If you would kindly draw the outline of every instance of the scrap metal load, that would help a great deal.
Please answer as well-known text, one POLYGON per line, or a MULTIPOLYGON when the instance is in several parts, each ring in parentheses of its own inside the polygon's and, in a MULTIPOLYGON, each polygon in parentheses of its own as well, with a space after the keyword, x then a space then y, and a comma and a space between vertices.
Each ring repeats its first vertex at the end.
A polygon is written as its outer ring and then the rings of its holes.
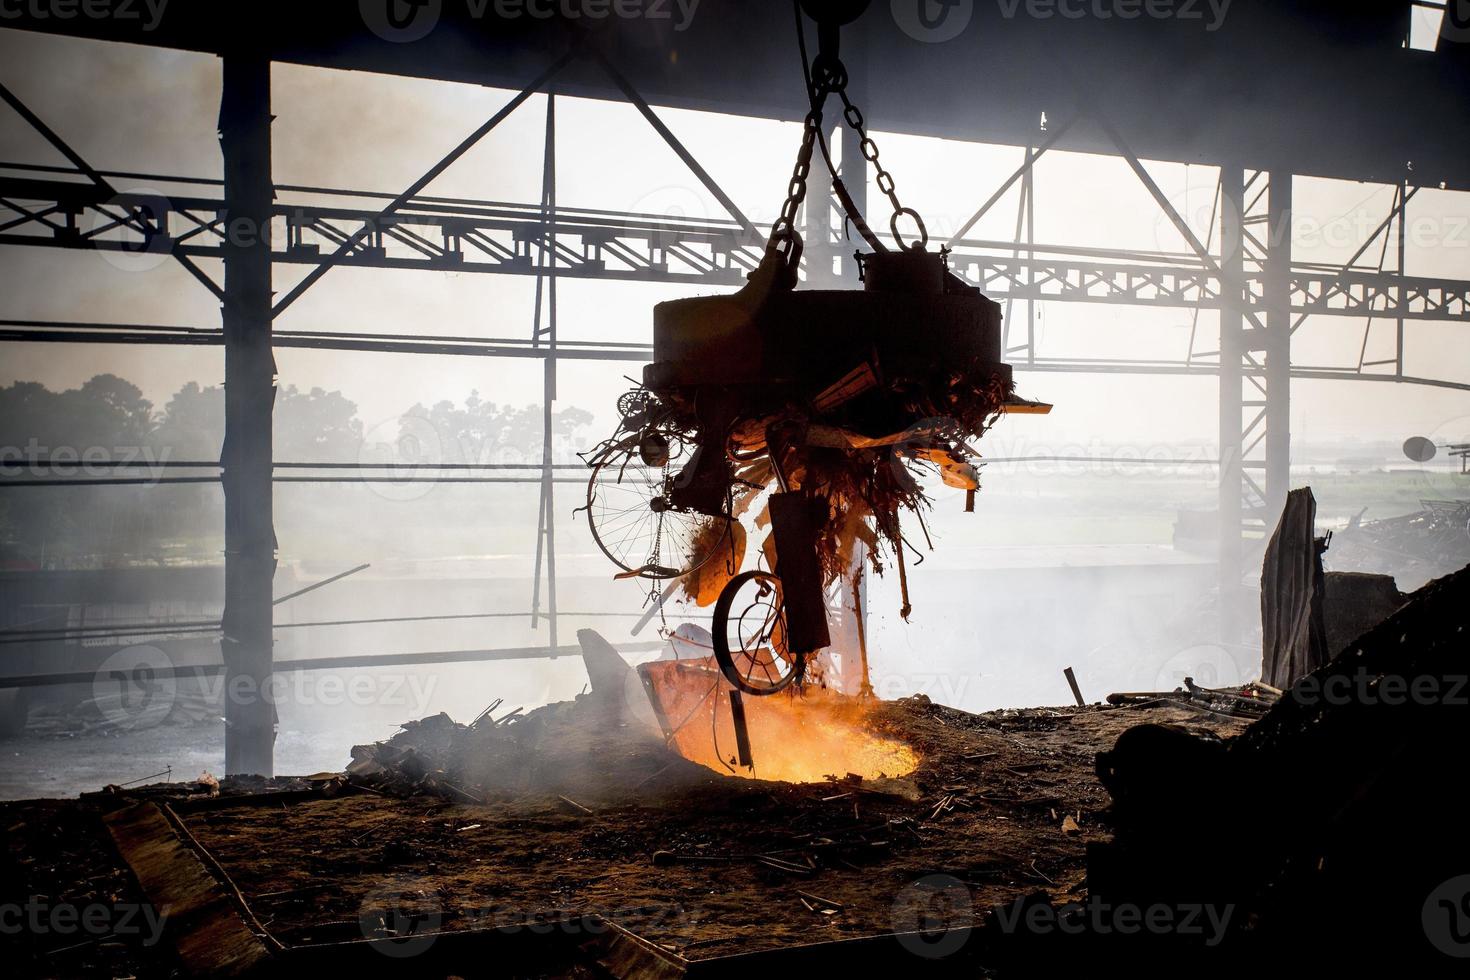
POLYGON ((820 671, 812 656, 830 645, 825 594, 841 578, 855 587, 862 555, 880 573, 885 549, 898 567, 905 619, 909 613, 901 513, 921 514, 928 501, 916 473, 932 466, 947 485, 965 489, 967 511, 979 486, 972 444, 1009 407, 1043 411, 1048 407, 1015 401, 1011 368, 1001 361, 1000 307, 947 269, 946 251, 929 252, 923 221, 899 202, 892 176, 877 163, 877 150, 863 129, 862 114, 845 95, 846 72, 836 57, 838 20, 804 3, 818 20, 822 48, 808 70, 811 107, 788 196, 759 266, 734 295, 679 299, 654 308, 654 362, 644 368, 643 385, 619 399, 620 429, 593 454, 587 505, 594 538, 626 576, 680 581, 682 589, 701 605, 714 604, 713 651, 724 675, 739 692, 769 695, 820 671), (863 290, 797 290, 802 241, 795 229, 814 152, 821 149, 836 196, 872 252, 859 255, 863 290), (892 206, 893 251, 872 233, 831 166, 821 131, 821 108, 829 93, 838 95, 892 206), (766 535, 757 567, 745 570, 746 518, 766 535), (901 223, 915 228, 905 242, 901 223))

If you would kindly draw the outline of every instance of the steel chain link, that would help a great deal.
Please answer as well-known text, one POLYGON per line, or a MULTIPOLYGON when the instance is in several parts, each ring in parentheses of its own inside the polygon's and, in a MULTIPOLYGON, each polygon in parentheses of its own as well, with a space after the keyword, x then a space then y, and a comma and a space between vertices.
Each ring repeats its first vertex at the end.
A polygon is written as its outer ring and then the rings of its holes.
POLYGON ((813 153, 819 136, 822 119, 821 109, 830 94, 837 94, 842 99, 844 120, 858 136, 862 156, 875 168, 877 188, 887 197, 893 210, 889 229, 900 248, 908 250, 924 250, 929 240, 925 224, 917 211, 902 205, 896 191, 896 183, 891 173, 882 166, 877 145, 867 133, 862 112, 849 98, 846 91, 848 78, 845 68, 838 59, 819 56, 812 66, 812 107, 804 119, 803 137, 784 203, 770 234, 767 250, 784 247, 789 257, 794 247, 799 255, 799 237, 796 231, 796 218, 806 195, 813 153), (916 242, 906 244, 899 229, 899 220, 905 216, 912 218, 920 235, 916 242))
POLYGON ((929 241, 925 223, 915 210, 902 205, 897 194, 894 178, 880 163, 878 146, 866 132, 863 114, 849 98, 844 87, 836 90, 844 105, 843 113, 846 122, 860 138, 859 148, 866 161, 872 165, 876 172, 875 181, 880 191, 888 198, 893 210, 890 226, 895 242, 902 248, 908 250, 923 250, 929 241), (906 245, 899 230, 899 219, 906 215, 913 219, 919 234, 918 241, 906 245))

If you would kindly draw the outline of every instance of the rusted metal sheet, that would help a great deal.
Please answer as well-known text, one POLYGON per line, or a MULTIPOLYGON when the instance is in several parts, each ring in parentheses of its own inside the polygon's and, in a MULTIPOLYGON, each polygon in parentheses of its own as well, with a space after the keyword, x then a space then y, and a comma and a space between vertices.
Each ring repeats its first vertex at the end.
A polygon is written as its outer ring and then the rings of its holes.
POLYGON ((107 815, 103 821, 147 897, 164 918, 164 930, 188 975, 233 977, 249 975, 263 967, 272 958, 268 948, 247 927, 222 886, 208 873, 199 859, 180 838, 157 805, 142 802, 107 815))
POLYGON ((1261 601, 1263 636, 1262 680, 1282 690, 1289 688, 1295 681, 1326 663, 1329 658, 1323 609, 1325 589, 1321 552, 1325 546, 1314 535, 1316 504, 1310 488, 1291 490, 1280 520, 1266 550, 1261 581, 1261 601))

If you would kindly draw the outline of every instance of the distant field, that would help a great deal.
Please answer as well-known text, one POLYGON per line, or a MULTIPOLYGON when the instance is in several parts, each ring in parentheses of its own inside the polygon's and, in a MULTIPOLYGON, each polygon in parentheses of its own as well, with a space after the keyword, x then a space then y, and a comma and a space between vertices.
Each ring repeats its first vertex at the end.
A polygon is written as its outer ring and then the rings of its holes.
MULTIPOLYGON (((1179 510, 1214 511, 1218 502, 1215 471, 1205 466, 1158 472, 1137 467, 1060 464, 1047 467, 996 466, 984 472, 975 514, 964 514, 959 492, 936 486, 934 506, 925 516, 938 548, 949 542, 967 545, 1170 545, 1179 510)), ((527 560, 535 553, 538 490, 536 486, 432 487, 412 499, 396 499, 364 487, 343 486, 277 489, 276 527, 282 560, 352 564, 362 561, 508 555, 527 560)), ((1292 486, 1311 486, 1317 499, 1319 521, 1325 528, 1340 527, 1366 507, 1365 520, 1381 519, 1418 511, 1422 499, 1470 498, 1470 479, 1444 469, 1431 475, 1415 470, 1337 471, 1325 466, 1303 466, 1293 470, 1292 486)), ((556 486, 557 552, 567 563, 600 558, 587 532, 586 515, 574 513, 584 503, 582 486, 565 482, 556 486)), ((197 536, 160 543, 157 553, 127 559, 218 561, 224 546, 218 528, 210 527, 197 536)))

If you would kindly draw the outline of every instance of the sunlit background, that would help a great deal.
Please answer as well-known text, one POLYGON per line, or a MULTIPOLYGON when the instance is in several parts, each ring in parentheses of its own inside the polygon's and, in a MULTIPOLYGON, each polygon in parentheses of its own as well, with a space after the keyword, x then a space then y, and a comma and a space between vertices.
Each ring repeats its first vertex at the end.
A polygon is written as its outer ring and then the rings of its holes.
MULTIPOLYGON (((1069 701, 1061 668, 1074 665, 1086 696, 1174 685, 1190 671, 1223 683, 1256 676, 1251 652, 1211 645, 1212 554, 1179 544, 1180 513, 1212 511, 1218 497, 1216 379, 1020 372, 1019 392, 1057 405, 1051 415, 1007 418, 980 445, 987 457, 1087 456, 1187 460, 1153 467, 1122 462, 998 462, 985 469, 975 513, 963 513, 963 495, 935 483, 928 525, 936 549, 909 570, 913 620, 903 623, 893 576, 871 583, 869 635, 875 686, 884 698, 918 692, 968 710, 1069 701)), ((280 630, 278 658, 545 644, 547 625, 531 618, 538 493, 536 485, 303 485, 276 488, 282 583, 310 581, 365 562, 371 570, 277 609, 283 625, 353 617, 496 613, 501 619, 280 630)), ((219 179, 219 61, 209 56, 0 30, 0 78, 99 170, 219 179)), ((276 183, 397 193, 503 105, 512 91, 279 64, 272 70, 276 183)), ((1470 398, 1464 392, 1354 381, 1294 381, 1292 391, 1293 485, 1313 485, 1324 524, 1406 513, 1459 487, 1445 467, 1415 468, 1397 448, 1411 434, 1446 440, 1470 437, 1470 398)), ((400 670, 356 700, 311 688, 282 705, 276 767, 283 773, 341 768, 351 743, 389 736, 399 721, 440 711, 468 721, 496 698, 528 707, 577 695, 588 681, 579 658, 400 670)), ((542 400, 542 366, 536 360, 277 350, 281 389, 322 397, 360 424, 359 448, 395 439, 406 413, 478 401, 520 411, 542 400)), ((277 320, 277 328, 529 338, 535 281, 530 277, 336 269, 277 320)), ((214 326, 218 302, 176 264, 53 249, 0 247, 0 317, 214 326)), ((565 207, 722 218, 724 211, 631 105, 558 96, 558 202, 565 207)), ((221 545, 218 488, 163 486, 123 490, 105 521, 75 514, 39 531, 45 553, 10 556, 57 567, 218 562, 221 545), (198 515, 197 527, 146 550, 149 515, 182 508, 198 515)), ((1049 151, 1033 176, 1036 242, 1183 253, 1188 246, 1121 158, 1049 151)), ((0 796, 42 795, 139 777, 137 755, 186 771, 220 766, 222 737, 216 724, 99 740, 42 738, 0 770, 0 796)), ((221 348, 1 344, 0 387, 31 381, 63 393, 106 373, 132 384, 158 413, 186 386, 223 383, 221 348)), ((747 215, 766 227, 779 209, 800 135, 798 123, 660 109, 660 116, 747 215)), ((1039 351, 1078 358, 1216 349, 1216 313, 1056 302, 1008 308, 1012 324, 1034 315, 1039 351)), ((885 163, 938 240, 955 231, 1024 158, 1018 147, 877 133, 885 163)), ((564 483, 556 499, 561 643, 588 626, 621 643, 645 608, 640 584, 616 581, 587 534, 579 485, 564 483)), ((534 204, 540 200, 545 100, 535 95, 424 191, 427 195, 534 204)), ((1300 262, 1345 263, 1393 207, 1394 186, 1297 178, 1292 256, 1300 262)), ((648 342, 653 303, 689 293, 674 285, 564 279, 559 286, 561 340, 648 342)), ((637 364, 564 360, 559 366, 557 462, 570 463, 614 428, 614 403, 637 364)), ((1405 272, 1421 277, 1470 278, 1470 195, 1426 187, 1408 204, 1405 272)), ((1294 360, 1322 365, 1383 357, 1393 341, 1389 322, 1366 334, 1363 319, 1314 317, 1294 336, 1294 360)), ((1150 161, 1147 169, 1201 239, 1211 236, 1216 170, 1150 161)), ((1447 324, 1421 327, 1403 365, 1408 375, 1470 377, 1470 335, 1447 324)), ((0 109, 0 162, 63 165, 67 162, 8 109, 0 109)), ((1014 187, 968 235, 1013 241, 1020 189, 1014 187)), ((19 431, 0 418, 5 448, 39 435, 51 448, 85 436, 19 431)), ((177 193, 179 188, 145 176, 116 180, 120 189, 177 193)), ((308 267, 276 265, 277 294, 289 290, 308 267)), ((1415 36, 1433 38, 1433 9, 1424 9, 1415 36)))

